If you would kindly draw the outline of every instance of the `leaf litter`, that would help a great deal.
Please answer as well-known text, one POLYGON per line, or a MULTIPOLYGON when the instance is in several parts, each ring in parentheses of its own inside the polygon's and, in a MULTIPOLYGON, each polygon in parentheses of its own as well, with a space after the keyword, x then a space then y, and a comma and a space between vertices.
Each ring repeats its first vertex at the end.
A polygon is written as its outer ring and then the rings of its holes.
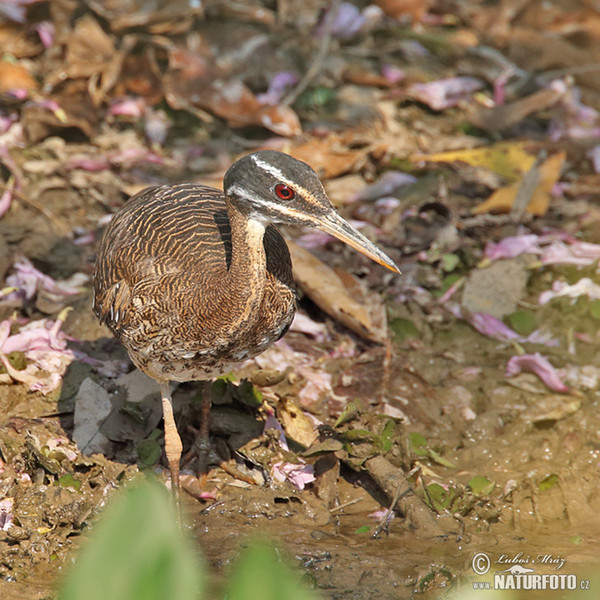
MULTIPOLYGON (((95 243, 106 219, 133 193, 146 186, 181 180, 218 182, 233 158, 257 147, 278 148, 308 162, 320 173, 335 204, 402 264, 403 276, 394 278, 321 234, 292 232, 295 273, 301 291, 300 312, 290 332, 277 345, 213 386, 213 469, 199 478, 188 464, 184 483, 204 551, 213 565, 229 560, 241 535, 257 525, 285 538, 318 585, 339 597, 399 597, 398 580, 433 597, 465 573, 466 559, 491 543, 504 552, 554 552, 579 565, 595 565, 600 536, 592 517, 597 511, 597 416, 593 409, 600 386, 595 359, 598 343, 598 168, 600 81, 591 66, 598 57, 595 9, 581 1, 574 13, 549 3, 501 4, 419 2, 309 3, 228 2, 143 4, 90 2, 77 10, 70 3, 6 3, 0 34, 0 178, 1 361, 0 490, 0 591, 33 598, 31 568, 41 579, 68 560, 72 540, 87 526, 113 489, 141 468, 162 474, 160 418, 152 394, 133 374, 123 351, 91 318, 89 280, 95 243), (372 540, 364 541, 373 512, 382 518, 372 540)), ((201 392, 195 384, 182 384, 173 393, 187 451, 193 445, 201 392)))

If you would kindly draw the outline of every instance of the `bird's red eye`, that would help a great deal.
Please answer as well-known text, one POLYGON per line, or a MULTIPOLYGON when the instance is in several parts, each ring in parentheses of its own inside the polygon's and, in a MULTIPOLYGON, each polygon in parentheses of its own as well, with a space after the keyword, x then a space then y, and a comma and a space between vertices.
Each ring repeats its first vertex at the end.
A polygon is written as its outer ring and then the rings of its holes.
POLYGON ((288 201, 294 198, 295 194, 294 190, 288 186, 280 183, 275 186, 275 193, 280 199, 288 201))

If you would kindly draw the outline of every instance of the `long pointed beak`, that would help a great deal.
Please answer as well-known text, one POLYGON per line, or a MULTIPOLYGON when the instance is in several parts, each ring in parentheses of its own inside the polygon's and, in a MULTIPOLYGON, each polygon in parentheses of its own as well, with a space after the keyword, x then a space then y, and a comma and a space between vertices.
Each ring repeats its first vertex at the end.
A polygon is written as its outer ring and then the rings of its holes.
POLYGON ((396 273, 402 273, 396 264, 372 242, 347 222, 337 212, 333 211, 325 215, 314 218, 313 225, 314 226, 344 242, 381 265, 396 273))

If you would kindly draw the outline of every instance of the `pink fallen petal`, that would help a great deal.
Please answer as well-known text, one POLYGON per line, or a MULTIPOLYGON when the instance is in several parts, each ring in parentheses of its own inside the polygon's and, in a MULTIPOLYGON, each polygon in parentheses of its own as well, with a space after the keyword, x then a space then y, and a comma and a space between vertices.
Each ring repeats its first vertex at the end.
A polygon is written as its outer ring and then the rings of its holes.
POLYGON ((49 21, 43 21, 37 23, 33 26, 37 33, 44 48, 48 49, 53 45, 54 41, 55 31, 54 24, 49 21))
POLYGON ((267 91, 256 96, 258 102, 264 105, 278 105, 287 90, 298 82, 298 76, 294 73, 290 71, 280 71, 274 75, 269 84, 267 91))
POLYGON ((484 335, 489 337, 503 341, 514 340, 518 340, 521 336, 505 324, 499 319, 489 314, 483 313, 474 313, 468 320, 475 329, 484 335))
POLYGON ((308 231, 295 239, 296 242, 304 248, 309 250, 314 249, 321 247, 325 245, 331 240, 331 236, 326 233, 318 231, 308 231))
POLYGON ((488 242, 485 249, 485 255, 488 259, 493 260, 513 258, 525 253, 534 254, 540 254, 541 252, 539 237, 534 234, 524 234, 520 235, 507 237, 497 243, 492 242, 488 242))
POLYGON ((303 313, 297 312, 295 315, 290 327, 290 331, 298 332, 312 337, 319 342, 323 342, 330 337, 327 327, 324 323, 320 323, 315 321, 303 313))
POLYGON ((385 215, 389 215, 396 209, 400 206, 401 202, 398 198, 392 197, 382 197, 375 201, 374 206, 378 213, 385 215))
POLYGON ((541 261, 543 265, 554 264, 570 264, 584 266, 593 264, 600 259, 600 244, 596 244, 587 242, 574 242, 569 244, 562 241, 558 241, 552 243, 544 249, 541 257, 541 261))
POLYGON ((114 165, 124 167, 129 167, 137 163, 164 164, 164 158, 144 148, 138 147, 117 151, 109 156, 110 162, 114 165))
POLYGON ((474 92, 479 90, 483 87, 483 83, 474 77, 460 76, 424 83, 418 83, 410 85, 407 90, 407 95, 425 104, 434 110, 439 111, 455 106, 464 100, 468 99, 474 92))
POLYGON ((536 330, 525 339, 499 319, 487 313, 474 313, 467 317, 464 316, 460 305, 448 301, 445 307, 452 314, 456 317, 467 321, 481 334, 494 339, 505 342, 514 340, 520 343, 534 343, 552 347, 559 345, 559 340, 555 338, 550 334, 536 330))
POLYGON ((32 390, 37 390, 45 395, 58 388, 66 369, 75 358, 74 353, 66 347, 67 336, 59 330, 64 320, 60 317, 55 321, 45 319, 38 321, 34 321, 22 327, 18 333, 4 337, 7 325, 10 327, 10 321, 0 322, 0 338, 3 342, 0 346, 0 359, 11 379, 26 384, 32 390), (9 362, 5 355, 15 351, 24 352, 27 363, 25 369, 17 370, 9 362))
POLYGON ((384 64, 381 68, 381 73, 386 80, 393 84, 399 83, 406 78, 406 72, 400 68, 395 65, 389 64, 384 64))
POLYGON ((357 34, 365 24, 366 18, 361 12, 359 8, 349 2, 342 2, 332 5, 331 9, 327 11, 322 22, 317 31, 319 35, 324 35, 326 31, 335 38, 344 39, 349 38, 357 34))
POLYGON ((313 465, 303 464, 298 464, 279 462, 273 465, 272 470, 272 478, 279 482, 290 481, 297 489, 302 490, 311 482, 315 481, 314 470, 313 465))
POLYGON ((541 293, 538 301, 540 305, 545 304, 551 300, 558 297, 567 297, 575 299, 583 295, 585 295, 592 299, 600 299, 600 285, 593 282, 590 278, 584 277, 574 284, 570 285, 562 281, 557 281, 553 282, 552 289, 541 293))
POLYGON ((115 116, 125 116, 139 118, 143 115, 146 104, 144 99, 139 97, 131 97, 127 96, 113 101, 108 109, 108 114, 115 116))
POLYGON ((16 88, 14 89, 9 89, 5 91, 5 94, 14 98, 18 100, 24 100, 28 98, 30 93, 29 89, 21 88, 16 88))
POLYGON ((0 500, 0 531, 7 531, 12 524, 13 520, 14 498, 8 497, 0 500))
POLYGON ((110 161, 106 158, 95 158, 83 156, 78 157, 74 157, 68 160, 66 167, 68 170, 79 169, 91 172, 97 172, 110 169, 111 165, 110 161))
POLYGON ((443 295, 438 298, 438 304, 444 304, 449 301, 454 294, 464 283, 464 279, 459 279, 450 286, 443 295))
POLYGON ((387 521, 391 521, 395 516, 394 512, 386 508, 381 508, 369 514, 368 513, 368 517, 374 519, 379 523, 383 523, 387 521))
POLYGON ((533 354, 526 354, 518 356, 514 356, 508 361, 506 371, 506 376, 511 377, 524 371, 533 373, 539 377, 547 386, 551 390, 562 393, 570 393, 571 389, 562 382, 556 370, 545 357, 538 353, 533 354))
POLYGON ((17 121, 19 117, 16 113, 8 114, 10 115, 5 115, 0 113, 0 134, 3 134, 8 131, 11 126, 17 121))
POLYGON ((94 231, 83 231, 73 239, 73 244, 76 246, 86 246, 94 244, 96 240, 96 235, 94 231))
POLYGON ((7 300, 14 300, 20 298, 30 299, 34 298, 39 289, 44 289, 55 295, 62 296, 69 296, 78 294, 81 290, 81 286, 87 281, 88 277, 81 273, 73 275, 69 280, 57 281, 46 275, 33 266, 33 264, 26 257, 22 256, 16 259, 13 266, 13 271, 6 279, 6 285, 18 290, 7 296, 7 300))

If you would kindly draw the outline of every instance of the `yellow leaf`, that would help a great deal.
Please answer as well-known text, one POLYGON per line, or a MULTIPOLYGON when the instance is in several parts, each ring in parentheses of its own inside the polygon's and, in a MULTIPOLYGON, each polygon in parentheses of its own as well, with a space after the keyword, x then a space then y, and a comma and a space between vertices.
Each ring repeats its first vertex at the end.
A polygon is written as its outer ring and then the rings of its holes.
MULTIPOLYGON (((547 211, 551 197, 552 189, 560 177, 562 166, 567 153, 562 151, 552 155, 543 163, 539 167, 539 176, 537 184, 527 207, 526 212, 535 216, 543 216, 547 211)), ((472 210, 472 214, 495 213, 505 213, 510 212, 521 184, 520 181, 498 189, 485 201, 477 206, 472 210)))
POLYGON ((475 167, 484 167, 511 181, 516 181, 534 165, 535 157, 526 151, 527 144, 523 142, 502 142, 492 146, 458 150, 426 155, 411 156, 411 160, 416 161, 441 162, 463 162, 475 167))

